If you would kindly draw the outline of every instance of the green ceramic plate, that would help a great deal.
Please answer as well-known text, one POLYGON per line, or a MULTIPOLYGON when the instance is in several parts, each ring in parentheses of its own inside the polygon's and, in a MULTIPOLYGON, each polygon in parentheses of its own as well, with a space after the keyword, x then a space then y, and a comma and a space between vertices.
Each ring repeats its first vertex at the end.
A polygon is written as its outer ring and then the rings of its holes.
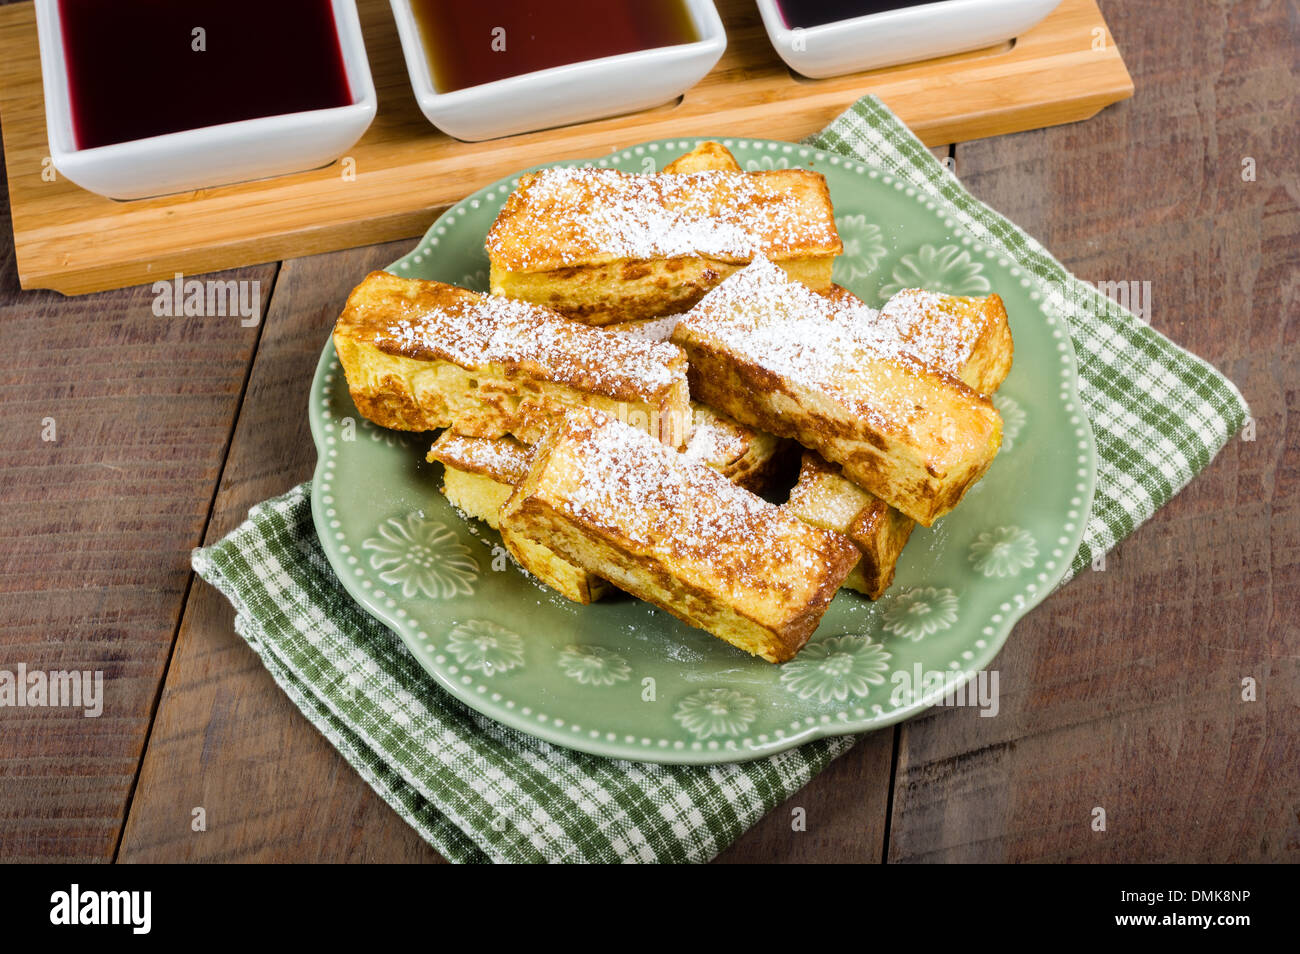
MULTIPOLYGON (((1016 350, 1014 368, 994 400, 1004 419, 1004 445, 991 469, 954 512, 912 535, 891 589, 878 603, 842 590, 798 658, 779 667, 751 657, 625 594, 587 607, 571 604, 532 581, 510 561, 492 530, 461 518, 439 493, 441 467, 422 461, 431 438, 379 429, 358 416, 331 344, 322 355, 311 391, 310 420, 319 455, 312 496, 315 523, 326 554, 350 594, 395 631, 441 687, 491 718, 563 746, 604 755, 656 762, 703 763, 744 760, 781 751, 816 737, 870 731, 918 714, 992 661, 1016 621, 1059 583, 1079 543, 1093 493, 1095 466, 1092 432, 1078 402, 1074 353, 1065 327, 1040 306, 1039 293, 1022 269, 965 233, 940 203, 877 169, 795 144, 753 140, 724 140, 747 169, 797 166, 820 170, 828 180, 846 252, 835 265, 835 278, 869 302, 881 302, 900 288, 917 286, 959 294, 1000 293, 1010 316, 1016 350)), ((446 212, 412 252, 390 267, 394 273, 487 290, 486 233, 516 178, 482 189, 446 212)), ((597 160, 568 163, 649 173, 697 144, 698 139, 647 143, 597 160)))

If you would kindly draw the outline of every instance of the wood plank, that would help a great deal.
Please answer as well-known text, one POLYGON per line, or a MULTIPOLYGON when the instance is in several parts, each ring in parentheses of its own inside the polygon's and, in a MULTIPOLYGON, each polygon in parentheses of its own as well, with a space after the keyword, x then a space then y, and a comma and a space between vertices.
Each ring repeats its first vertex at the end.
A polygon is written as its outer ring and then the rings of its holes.
POLYGON ((751 0, 721 0, 730 46, 715 70, 675 105, 606 120, 483 143, 460 143, 434 130, 420 114, 410 90, 388 5, 384 0, 362 0, 360 5, 379 101, 379 117, 350 154, 356 161, 356 181, 344 181, 338 164, 308 173, 154 199, 113 203, 64 181, 44 182, 42 163, 48 152, 32 8, 22 3, 0 11, 0 102, 23 287, 49 287, 73 294, 139 282, 178 271, 198 272, 416 236, 434 219, 434 210, 522 167, 557 159, 600 155, 622 146, 656 138, 703 135, 797 139, 821 128, 863 93, 876 92, 929 144, 1083 119, 1133 91, 1116 45, 1092 49, 1092 29, 1106 29, 1093 0, 1066 0, 1052 16, 1004 50, 984 51, 851 76, 813 81, 794 78, 772 49, 751 0))
MULTIPOLYGON (((295 708, 233 628, 233 610, 220 593, 198 580, 190 593, 119 856, 122 861, 225 861, 229 862, 400 861, 435 860, 437 854, 377 795, 295 708), (191 810, 198 805, 206 808, 207 831, 191 831, 191 810)), ((405 243, 288 261, 282 267, 205 540, 213 543, 240 523, 251 506, 310 477, 316 459, 306 417, 306 397, 315 366, 346 293, 357 278, 406 252, 405 243)))
POLYGON ((1300 680, 1300 433, 1294 423, 1300 366, 1297 284, 1300 228, 1296 76, 1300 35, 1289 4, 1213 4, 1191 17, 1177 0, 1135 4, 1104 0, 1103 8, 1127 54, 1141 95, 1081 127, 1048 130, 958 147, 956 172, 974 192, 1034 234, 1085 280, 1151 281, 1153 326, 1213 362, 1240 386, 1254 410, 1257 440, 1232 442, 1206 472, 1108 559, 1104 572, 1087 571, 1020 623, 994 665, 1001 673, 1002 711, 996 718, 980 718, 973 709, 937 710, 902 727, 890 840, 892 861, 1300 861, 1300 723, 1295 719, 1300 680), (1258 702, 1241 700, 1244 677, 1258 680, 1258 702), (1106 809, 1107 831, 1092 831, 1093 808, 1106 809), (1244 157, 1255 159, 1257 182, 1242 181, 1244 157))
MULTIPOLYGON (((147 286, 71 300, 49 292, 19 292, 12 247, 5 242, 0 266, 0 320, 6 328, 7 353, 0 382, 0 609, 5 638, 0 668, 101 670, 105 705, 98 719, 67 708, 0 708, 0 860, 104 861, 112 857, 189 580, 188 553, 201 537, 258 330, 233 317, 156 318, 147 286), (41 439, 50 418, 56 440, 41 439)), ((268 266, 221 274, 216 278, 272 283, 276 268, 268 266)))
POLYGON ((795 863, 840 864, 881 863, 884 844, 891 765, 897 735, 891 727, 863 736, 856 745, 782 805, 775 808, 715 860, 719 863, 739 864, 795 863), (802 829, 795 829, 796 809, 801 809, 802 829))

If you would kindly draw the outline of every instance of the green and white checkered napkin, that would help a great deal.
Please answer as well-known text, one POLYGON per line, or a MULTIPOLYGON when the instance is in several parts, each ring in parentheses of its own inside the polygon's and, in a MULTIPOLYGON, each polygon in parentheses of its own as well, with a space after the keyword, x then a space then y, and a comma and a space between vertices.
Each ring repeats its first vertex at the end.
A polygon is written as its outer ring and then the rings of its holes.
MULTIPOLYGON (((447 858, 456 861, 703 861, 711 858, 853 744, 853 737, 824 739, 764 760, 716 766, 663 766, 605 759, 555 747, 481 716, 434 686, 393 634, 358 607, 339 585, 318 544, 311 517, 309 486, 302 486, 252 509, 246 522, 219 543, 193 553, 195 571, 225 594, 237 608, 236 626, 289 696, 387 802, 447 858)), ((1044 303, 1067 318, 1080 364, 1082 398, 1096 435, 1099 471, 1095 503, 1072 574, 1134 530, 1202 470, 1244 422, 1249 411, 1236 388, 1210 366, 1174 345, 1130 313, 1074 278, 1032 238, 972 197, 880 102, 871 96, 858 102, 808 143, 876 165, 943 199, 974 237, 1001 251, 1039 279, 1044 303)))

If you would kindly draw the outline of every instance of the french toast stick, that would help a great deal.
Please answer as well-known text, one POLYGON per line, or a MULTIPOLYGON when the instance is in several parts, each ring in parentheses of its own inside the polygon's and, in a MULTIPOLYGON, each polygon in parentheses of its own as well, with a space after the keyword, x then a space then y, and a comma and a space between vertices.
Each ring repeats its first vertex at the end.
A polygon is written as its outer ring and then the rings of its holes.
POLYGON ((632 174, 612 169, 554 168, 522 176, 486 237, 492 292, 546 306, 580 321, 598 325, 657 317, 689 308, 711 288, 759 255, 777 263, 796 279, 819 291, 830 288, 832 262, 842 249, 825 180, 822 174, 798 168, 743 172, 722 145, 704 144, 657 174, 632 174))
POLYGON ((817 452, 805 451, 796 483, 785 506, 791 513, 813 526, 842 533, 856 544, 861 557, 842 585, 863 593, 873 600, 878 599, 892 583, 897 561, 915 525, 914 520, 842 477, 839 466, 827 463, 817 452))
POLYGON ((685 356, 677 347, 581 325, 542 307, 477 293, 435 281, 403 278, 376 270, 353 290, 332 335, 354 401, 360 413, 381 426, 413 431, 452 427, 465 434, 490 438, 510 434, 528 443, 536 442, 559 407, 594 406, 637 424, 675 448, 682 448, 689 430, 690 415, 685 356))
MULTIPOLYGON (((1014 351, 1006 314, 1000 297, 962 298, 908 288, 891 297, 877 317, 885 331, 897 335, 899 348, 908 350, 926 364, 950 372, 975 389, 988 394, 997 389, 1009 371, 1014 351)), ((844 533, 858 545, 863 557, 843 585, 877 600, 892 583, 898 559, 910 535, 915 522, 843 477, 840 469, 812 451, 804 451, 798 478, 786 505, 794 514, 815 526, 844 533)), ((837 285, 830 297, 847 306, 868 309, 864 303, 837 285)))
MULTIPOLYGON (((692 433, 681 453, 690 462, 704 464, 751 492, 760 493, 770 489, 770 479, 790 446, 789 442, 742 425, 703 405, 692 402, 692 433)), ((426 460, 442 462, 448 471, 484 477, 497 484, 512 488, 520 482, 527 471, 533 448, 510 437, 478 438, 459 434, 449 429, 441 433, 426 456, 426 460)), ((477 512, 479 508, 457 505, 496 528, 495 515, 489 520, 477 512)))
POLYGON ((926 526, 957 505, 965 491, 987 471, 1001 443, 1001 419, 989 400, 946 371, 929 367, 908 353, 899 353, 858 314, 792 280, 774 264, 760 259, 713 290, 677 324, 671 339, 688 352, 692 396, 744 424, 795 440, 841 466, 846 477, 926 526))
POLYGON ((812 527, 734 484, 713 469, 688 461, 648 436, 594 409, 574 408, 539 443, 528 474, 501 510, 501 525, 543 543, 572 562, 745 651, 776 663, 792 658, 815 629, 836 590, 858 560, 857 548, 844 536, 812 527))
MULTIPOLYGON (((499 530, 499 509, 527 473, 534 449, 511 437, 477 438, 459 434, 445 429, 434 442, 425 459, 444 464, 443 495, 463 512, 499 530)), ((732 482, 757 494, 768 490, 773 476, 784 459, 789 443, 737 423, 701 405, 692 404, 693 425, 687 445, 681 452, 686 459, 711 467, 732 482)), ((575 602, 589 603, 604 596, 609 584, 570 563, 547 548, 516 533, 504 531, 501 540, 516 560, 539 580, 575 602)))

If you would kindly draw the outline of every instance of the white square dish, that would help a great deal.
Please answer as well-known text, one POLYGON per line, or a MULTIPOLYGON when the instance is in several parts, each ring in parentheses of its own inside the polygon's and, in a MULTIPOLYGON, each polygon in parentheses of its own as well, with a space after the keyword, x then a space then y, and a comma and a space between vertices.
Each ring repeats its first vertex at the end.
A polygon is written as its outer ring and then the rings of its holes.
POLYGON ((374 117, 378 105, 354 0, 331 0, 345 73, 352 95, 352 104, 224 123, 87 148, 78 148, 74 125, 71 88, 58 0, 35 0, 39 39, 48 141, 53 165, 65 178, 90 191, 115 199, 132 199, 169 194, 318 168, 337 159, 363 135, 374 117))
POLYGON ((1061 0, 943 0, 806 27, 789 27, 776 0, 756 0, 770 40, 783 60, 795 71, 810 78, 824 78, 974 50, 1007 41, 1040 22, 1058 6, 1061 0))
POLYGON ((648 49, 539 70, 448 92, 439 92, 410 0, 390 0, 412 87, 421 110, 429 122, 452 137, 467 141, 480 141, 643 110, 669 102, 703 78, 712 69, 726 48, 726 35, 713 0, 684 0, 698 38, 696 42, 648 49))

